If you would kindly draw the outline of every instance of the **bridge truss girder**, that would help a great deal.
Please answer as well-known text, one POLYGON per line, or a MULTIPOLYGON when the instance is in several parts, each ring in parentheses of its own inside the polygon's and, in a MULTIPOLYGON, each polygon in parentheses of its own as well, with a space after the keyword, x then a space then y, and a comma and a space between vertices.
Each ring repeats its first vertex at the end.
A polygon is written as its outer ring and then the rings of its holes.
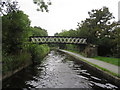
POLYGON ((31 38, 30 36, 30 41, 33 43, 46 44, 51 44, 49 43, 58 44, 87 44, 87 38, 79 37, 70 37, 56 36, 32 36, 31 38))

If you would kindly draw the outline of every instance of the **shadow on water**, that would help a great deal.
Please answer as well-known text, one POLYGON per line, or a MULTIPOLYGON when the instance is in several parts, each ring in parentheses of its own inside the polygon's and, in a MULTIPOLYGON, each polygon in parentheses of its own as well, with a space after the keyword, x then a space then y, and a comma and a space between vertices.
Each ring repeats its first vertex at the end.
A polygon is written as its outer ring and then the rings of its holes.
POLYGON ((120 87, 117 86, 111 83, 94 72, 93 72, 85 67, 81 64, 75 61, 72 57, 62 53, 61 52, 51 51, 44 59, 41 64, 35 65, 37 66, 32 66, 32 65, 21 71, 12 76, 10 79, 4 81, 3 84, 3 88, 28 88, 26 89, 35 88, 90 88, 93 90, 99 89, 100 90, 107 90, 105 89, 112 90, 119 90, 120 88, 120 87))

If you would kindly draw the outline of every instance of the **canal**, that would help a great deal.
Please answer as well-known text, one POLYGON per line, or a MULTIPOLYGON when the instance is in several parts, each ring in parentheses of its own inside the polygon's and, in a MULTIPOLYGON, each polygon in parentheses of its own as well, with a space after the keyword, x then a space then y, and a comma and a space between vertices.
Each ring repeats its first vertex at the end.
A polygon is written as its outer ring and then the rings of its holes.
POLYGON ((21 88, 24 90, 32 88, 90 88, 94 90, 96 90, 96 88, 102 90, 106 89, 111 90, 120 90, 120 87, 117 86, 111 83, 101 76, 94 72, 86 68, 81 64, 76 62, 72 57, 60 52, 55 51, 51 51, 44 59, 41 64, 33 66, 33 65, 28 67, 25 69, 19 72, 14 75, 9 79, 4 81, 3 84, 3 88, 21 88))

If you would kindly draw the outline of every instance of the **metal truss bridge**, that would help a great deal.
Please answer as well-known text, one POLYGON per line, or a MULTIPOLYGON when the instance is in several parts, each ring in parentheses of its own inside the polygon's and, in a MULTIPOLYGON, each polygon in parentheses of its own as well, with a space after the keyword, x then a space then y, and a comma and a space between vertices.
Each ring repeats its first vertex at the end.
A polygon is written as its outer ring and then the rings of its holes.
POLYGON ((87 38, 81 37, 72 37, 58 36, 31 36, 30 39, 31 42, 37 44, 37 43, 40 44, 87 44, 87 38))

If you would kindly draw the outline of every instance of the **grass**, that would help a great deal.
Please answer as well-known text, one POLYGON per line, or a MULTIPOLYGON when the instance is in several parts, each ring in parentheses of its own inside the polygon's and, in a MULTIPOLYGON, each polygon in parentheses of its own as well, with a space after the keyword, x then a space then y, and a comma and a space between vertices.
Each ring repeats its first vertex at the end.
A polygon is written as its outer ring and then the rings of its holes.
POLYGON ((120 66, 120 58, 107 57, 104 57, 98 56, 93 58, 95 59, 106 62, 112 64, 119 66, 120 66))

